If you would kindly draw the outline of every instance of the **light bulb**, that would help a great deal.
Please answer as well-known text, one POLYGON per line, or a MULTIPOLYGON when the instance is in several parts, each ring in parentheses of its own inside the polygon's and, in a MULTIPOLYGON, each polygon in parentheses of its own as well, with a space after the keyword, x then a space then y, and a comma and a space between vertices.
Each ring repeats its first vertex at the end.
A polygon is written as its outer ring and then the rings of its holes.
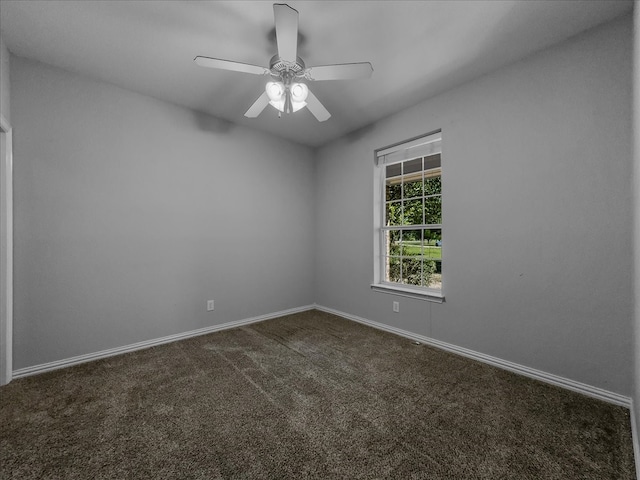
POLYGON ((295 83, 291 85, 290 89, 292 102, 296 103, 297 102, 305 102, 308 95, 308 88, 306 84, 300 83, 295 83))
POLYGON ((266 85, 265 90, 271 102, 277 103, 283 100, 284 89, 284 85, 280 82, 268 82, 266 85))

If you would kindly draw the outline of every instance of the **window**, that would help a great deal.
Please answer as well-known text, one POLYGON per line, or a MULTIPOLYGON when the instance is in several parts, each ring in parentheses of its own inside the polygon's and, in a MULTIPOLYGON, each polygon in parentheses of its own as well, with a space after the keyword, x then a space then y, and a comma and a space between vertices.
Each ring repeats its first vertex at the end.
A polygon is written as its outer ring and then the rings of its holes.
POLYGON ((390 290, 416 296, 442 298, 442 225, 441 134, 437 132, 396 145, 376 152, 377 185, 376 192, 377 196, 375 218, 376 251, 374 288, 390 290))

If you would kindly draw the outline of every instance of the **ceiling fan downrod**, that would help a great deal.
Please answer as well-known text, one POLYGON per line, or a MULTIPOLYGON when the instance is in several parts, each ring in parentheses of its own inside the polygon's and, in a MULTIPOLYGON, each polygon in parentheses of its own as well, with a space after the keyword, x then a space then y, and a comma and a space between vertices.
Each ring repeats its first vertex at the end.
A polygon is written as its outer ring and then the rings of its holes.
POLYGON ((291 84, 292 74, 287 66, 286 70, 281 73, 280 77, 284 85, 284 113, 289 114, 293 112, 292 102, 291 97, 291 84))

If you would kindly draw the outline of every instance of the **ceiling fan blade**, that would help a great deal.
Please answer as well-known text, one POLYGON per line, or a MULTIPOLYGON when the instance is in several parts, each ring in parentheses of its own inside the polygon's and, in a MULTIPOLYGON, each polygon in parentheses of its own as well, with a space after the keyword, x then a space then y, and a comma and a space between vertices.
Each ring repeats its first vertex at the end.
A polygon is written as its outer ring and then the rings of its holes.
POLYGON ((244 115, 249 118, 254 118, 258 116, 264 109, 269 103, 269 98, 266 92, 263 92, 261 96, 257 99, 244 115))
POLYGON ((197 56, 194 60, 198 66, 221 69, 259 75, 266 75, 270 73, 269 69, 254 65, 231 61, 201 56, 197 56))
POLYGON ((298 11, 285 4, 273 4, 274 13, 276 36, 279 58, 286 62, 295 63, 297 58, 298 26, 298 11))
POLYGON ((345 80, 370 78, 372 74, 373 70, 371 63, 367 62, 358 63, 342 64, 320 66, 310 67, 305 70, 305 78, 316 81, 329 80, 345 80))
POLYGON ((307 107, 311 113, 315 116, 318 121, 321 122, 328 120, 331 116, 331 115, 313 93, 310 90, 306 99, 307 107))

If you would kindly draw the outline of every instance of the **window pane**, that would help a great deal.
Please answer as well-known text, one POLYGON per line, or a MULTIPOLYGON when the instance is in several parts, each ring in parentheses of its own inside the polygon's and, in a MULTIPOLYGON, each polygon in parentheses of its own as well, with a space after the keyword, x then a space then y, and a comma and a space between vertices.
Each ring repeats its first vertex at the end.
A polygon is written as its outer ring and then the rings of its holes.
POLYGON ((431 155, 426 157, 424 157, 424 169, 426 170, 433 169, 441 167, 441 156, 438 152, 438 154, 431 155))
POLYGON ((404 204, 404 213, 403 220, 405 225, 422 225, 424 220, 423 219, 424 208, 423 205, 424 199, 420 198, 420 199, 405 201, 404 204))
POLYGON ((400 258, 396 257, 386 257, 385 262, 385 281, 392 282, 400 282, 401 278, 400 271, 400 258))
POLYGON ((441 194, 441 176, 429 177, 425 176, 424 187, 425 195, 441 194))
POLYGON ((386 200, 388 201, 397 200, 401 200, 402 190, 402 185, 399 183, 395 183, 391 180, 388 179, 386 183, 386 200))
POLYGON ((422 257, 402 257, 402 282, 409 285, 413 285, 422 286, 422 257))
POLYGON ((408 198, 423 197, 423 184, 422 177, 417 178, 419 179, 406 181, 403 185, 404 189, 404 199, 408 198))
POLYGON ((386 255, 400 255, 400 244, 402 236, 402 232, 398 230, 385 231, 385 235, 386 255))
POLYGON ((442 262, 438 260, 436 260, 435 263, 436 267, 435 272, 435 274, 441 274, 442 272, 442 262))
POLYGON ((385 223, 387 226, 392 225, 402 225, 402 202, 391 202, 386 204, 385 223))
POLYGON ((415 172, 421 172, 423 168, 422 167, 422 158, 418 158, 413 160, 407 161, 403 163, 403 174, 404 176, 417 173, 415 172))
POLYGON ((438 268, 437 264, 442 262, 438 262, 431 260, 425 260, 423 267, 423 286, 431 288, 441 289, 441 273, 437 272, 438 268))
POLYGON ((425 261, 425 268, 433 272, 429 274, 429 275, 424 286, 431 288, 438 289, 442 289, 442 270, 441 261, 425 261))
POLYGON ((441 203, 441 197, 439 196, 437 197, 431 197, 425 199, 425 206, 424 210, 425 218, 425 224, 442 224, 441 203))
POLYGON ((422 241, 422 230, 406 230, 402 232, 402 256, 420 256, 423 254, 422 241))
POLYGON ((425 260, 440 260, 441 258, 442 238, 440 229, 429 229, 423 231, 424 245, 424 254, 425 260))
POLYGON ((386 166, 386 178, 388 179, 392 177, 396 177, 401 175, 401 170, 402 166, 401 162, 396 164, 386 166))

